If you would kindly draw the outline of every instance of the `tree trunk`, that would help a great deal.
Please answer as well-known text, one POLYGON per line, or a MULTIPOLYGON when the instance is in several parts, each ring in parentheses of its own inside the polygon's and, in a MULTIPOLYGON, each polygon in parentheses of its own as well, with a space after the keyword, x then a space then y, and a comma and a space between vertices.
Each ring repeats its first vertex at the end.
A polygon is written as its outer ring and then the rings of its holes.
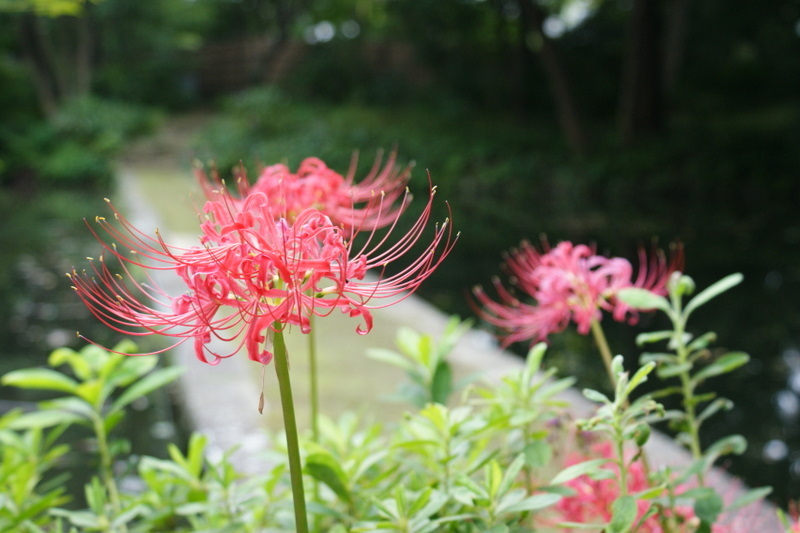
POLYGON ((544 13, 534 0, 518 0, 520 9, 524 35, 532 34, 537 42, 536 51, 539 57, 556 107, 557 119, 572 152, 579 155, 585 152, 588 144, 586 134, 582 124, 564 67, 554 43, 543 31, 544 13))
POLYGON ((76 37, 75 60, 76 65, 75 92, 75 96, 84 96, 90 93, 92 81, 94 47, 92 31, 90 21, 90 16, 88 12, 89 4, 87 4, 84 13, 75 19, 76 31, 76 37))
POLYGON ((291 25, 296 15, 290 6, 282 0, 275 0, 274 5, 275 31, 277 35, 272 41, 258 62, 256 69, 251 76, 252 80, 256 82, 270 82, 275 81, 273 70, 283 52, 289 42, 290 31, 291 25))
POLYGON ((635 140, 663 132, 664 120, 663 91, 663 58, 660 17, 661 0, 634 0, 629 32, 620 96, 620 138, 623 146, 630 146, 635 140))
POLYGON ((40 108, 46 117, 50 118, 54 116, 57 111, 61 96, 55 74, 55 68, 52 58, 49 53, 43 29, 41 25, 41 20, 31 13, 26 13, 20 16, 18 29, 23 56, 30 69, 40 108))
POLYGON ((664 65, 664 86, 665 96, 668 97, 674 92, 683 61, 685 49, 689 0, 670 0, 668 4, 667 26, 665 30, 664 65))
POLYGON ((52 118, 67 99, 88 94, 91 89, 93 54, 93 36, 88 13, 84 12, 81 16, 52 19, 44 19, 32 13, 25 13, 20 16, 18 29, 23 57, 31 72, 40 108, 47 118, 52 118))

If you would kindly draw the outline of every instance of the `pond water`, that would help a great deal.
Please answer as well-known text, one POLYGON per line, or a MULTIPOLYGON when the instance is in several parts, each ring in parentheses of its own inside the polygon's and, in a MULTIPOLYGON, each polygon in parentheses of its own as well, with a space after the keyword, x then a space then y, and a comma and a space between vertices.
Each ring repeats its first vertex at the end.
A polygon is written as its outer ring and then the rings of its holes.
MULTIPOLYGON (((0 309, 0 319, 6 326, 0 329, 0 376, 14 369, 47 366, 47 358, 53 349, 63 346, 79 349, 86 344, 76 336, 76 330, 110 347, 122 339, 97 322, 75 295, 65 274, 74 266, 86 264, 86 257, 98 254, 97 244, 83 224, 82 217, 97 210, 97 203, 76 195, 46 194, 36 200, 0 195, 0 206, 5 213, 0 233, 0 245, 5 252, 0 258, 0 300, 5 304, 0 309)), ((132 454, 167 457, 167 443, 174 442, 182 446, 187 438, 187 429, 181 413, 167 391, 159 391, 149 397, 134 402, 113 436, 130 441, 132 454)), ((75 443, 62 468, 71 474, 66 484, 74 500, 69 506, 83 508, 83 486, 97 471, 89 433, 85 428, 72 428, 63 438, 75 443)), ((55 396, 0 386, 0 414, 16 408, 32 409, 37 401, 55 396)), ((118 464, 122 471, 131 465, 118 464)))

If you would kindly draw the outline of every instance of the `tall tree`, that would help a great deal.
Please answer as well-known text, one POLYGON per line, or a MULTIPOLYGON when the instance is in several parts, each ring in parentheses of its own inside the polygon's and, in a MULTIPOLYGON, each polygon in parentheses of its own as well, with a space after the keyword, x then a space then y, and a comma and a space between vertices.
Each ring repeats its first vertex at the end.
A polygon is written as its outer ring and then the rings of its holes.
POLYGON ((0 11, 19 13, 17 26, 22 54, 30 70, 40 107, 45 116, 52 117, 66 100, 88 93, 91 87, 92 71, 92 59, 94 47, 88 9, 91 4, 101 0, 73 0, 0 0, 0 11))
POLYGON ((573 153, 582 154, 587 150, 588 141, 563 63, 554 42, 548 36, 544 31, 545 13, 535 0, 518 0, 525 43, 535 42, 535 51, 541 60, 543 70, 545 74, 556 109, 557 118, 561 128, 573 153))
POLYGON ((624 60, 623 75, 620 92, 620 139, 624 146, 630 145, 636 139, 660 133, 664 126, 664 103, 663 99, 664 81, 664 68, 662 38, 662 0, 634 0, 631 16, 629 22, 629 31, 624 60))

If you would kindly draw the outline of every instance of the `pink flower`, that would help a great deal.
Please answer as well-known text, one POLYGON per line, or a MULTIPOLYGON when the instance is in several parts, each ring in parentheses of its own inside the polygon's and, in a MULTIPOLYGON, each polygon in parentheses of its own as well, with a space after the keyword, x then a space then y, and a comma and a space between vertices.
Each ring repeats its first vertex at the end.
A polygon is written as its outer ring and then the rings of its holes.
MULTIPOLYGON (((263 193, 279 212, 291 220, 305 209, 312 207, 318 209, 330 217, 333 222, 350 230, 379 228, 391 224, 407 205, 409 199, 406 188, 410 175, 410 167, 398 171, 395 165, 396 153, 392 152, 382 168, 379 155, 367 176, 355 184, 355 159, 346 177, 327 167, 323 161, 317 158, 307 158, 302 161, 296 173, 292 173, 286 165, 278 164, 265 167, 254 184, 250 185, 242 168, 236 179, 240 199, 233 202, 242 201, 250 194, 263 193)), ((213 173, 210 179, 201 170, 196 174, 208 200, 218 199, 220 193, 225 190, 220 178, 213 173)))
POLYGON ((634 322, 638 319, 636 313, 616 297, 619 290, 629 287, 645 288, 659 294, 665 294, 669 275, 682 263, 682 254, 678 253, 671 264, 667 264, 665 257, 659 252, 649 263, 644 252, 640 253, 641 264, 637 276, 633 279, 633 266, 624 258, 609 258, 596 254, 593 248, 585 245, 574 245, 570 242, 561 242, 552 250, 545 242, 541 253, 526 241, 518 249, 512 250, 505 260, 511 283, 534 300, 532 304, 522 302, 496 278, 494 282, 498 300, 491 299, 480 286, 472 290, 481 307, 477 311, 483 319, 507 332, 503 345, 521 341, 539 342, 546 339, 548 335, 564 330, 571 321, 576 323, 579 334, 588 334, 592 321, 600 321, 604 310, 610 312, 615 320, 634 322))
MULTIPOLYGON (((566 485, 574 491, 574 495, 564 497, 556 504, 557 522, 575 522, 584 524, 607 523, 612 517, 611 506, 620 494, 618 479, 618 465, 610 462, 603 467, 615 473, 611 479, 592 479, 585 474, 567 482, 566 485)), ((640 461, 634 461, 627 470, 627 478, 628 482, 627 493, 632 494, 647 490, 650 486, 645 470, 640 461)), ((681 506, 673 509, 665 509, 662 516, 672 516, 678 524, 685 525, 686 529, 680 528, 676 533, 694 531, 698 523, 690 506, 681 506)), ((591 458, 581 454, 573 454, 566 460, 566 467, 594 458, 610 458, 614 456, 610 443, 605 442, 593 447, 591 458)), ((644 533, 663 533, 659 515, 650 516, 636 531, 644 533)), ((638 500, 637 521, 646 513, 650 505, 648 501, 638 500)), ((714 527, 713 532, 721 533, 725 530, 714 527)))
POLYGON ((288 219, 263 192, 252 191, 239 202, 224 194, 205 204, 201 246, 182 248, 166 244, 158 233, 153 238, 138 230, 111 205, 121 230, 98 216, 97 222, 115 243, 107 243, 92 229, 106 252, 118 262, 123 274, 112 274, 103 255, 88 272, 71 272, 74 288, 89 309, 110 328, 132 335, 158 334, 176 339, 175 345, 193 339, 198 359, 213 364, 246 348, 249 358, 266 364, 271 361, 270 331, 293 324, 308 333, 311 315, 325 316, 337 310, 361 321, 355 331, 365 335, 372 327, 372 310, 398 302, 408 296, 434 271, 451 250, 457 237, 452 235, 449 222, 436 226, 430 243, 402 271, 386 276, 386 267, 411 251, 428 226, 435 190, 431 188, 428 202, 411 229, 394 244, 387 244, 400 213, 396 211, 392 227, 379 239, 374 229, 365 234, 364 243, 357 247, 325 213, 313 208, 304 209, 288 219), (183 294, 167 294, 150 275, 144 283, 135 280, 130 266, 141 267, 147 272, 170 271, 178 275, 187 289, 183 294), (209 345, 213 338, 235 342, 228 353, 216 353, 209 345))

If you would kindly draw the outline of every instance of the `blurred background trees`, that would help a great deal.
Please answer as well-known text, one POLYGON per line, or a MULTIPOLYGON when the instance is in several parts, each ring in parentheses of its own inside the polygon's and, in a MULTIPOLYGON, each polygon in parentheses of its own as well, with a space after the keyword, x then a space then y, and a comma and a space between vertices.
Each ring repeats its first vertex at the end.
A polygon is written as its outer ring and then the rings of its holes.
MULTIPOLYGON (((69 225, 51 223, 111 188, 115 159, 133 138, 153 130, 176 113, 207 113, 213 121, 193 142, 196 157, 215 160, 223 173, 242 160, 247 166, 314 155, 343 170, 357 148, 365 166, 377 149, 398 146, 402 157, 428 169, 450 203, 463 239, 424 295, 447 312, 470 314, 462 294, 474 283, 486 283, 497 270, 501 251, 545 232, 550 238, 599 243, 600 251, 635 258, 637 245, 681 239, 687 250, 687 271, 703 286, 737 269, 747 277, 727 311, 705 319, 734 348, 749 351, 757 362, 739 377, 732 377, 720 393, 739 399, 737 408, 707 438, 747 426, 751 447, 748 458, 732 467, 756 484, 775 484, 778 499, 800 496, 800 225, 800 179, 800 0, 731 3, 722 0, 150 0, 0 0, 0 206, 8 216, 0 231, 4 253, 0 262, 0 321, 9 325, 0 342, 8 354, 27 354, 46 338, 44 302, 58 298, 42 291, 33 301, 18 290, 54 285, 45 266, 87 254, 63 236, 69 225)), ((580 359, 557 362, 564 372, 593 371, 590 362, 580 359)), ((587 340, 576 336, 565 348, 577 352, 590 349, 587 340)), ((638 349, 618 338, 616 351, 633 355, 638 349)))

